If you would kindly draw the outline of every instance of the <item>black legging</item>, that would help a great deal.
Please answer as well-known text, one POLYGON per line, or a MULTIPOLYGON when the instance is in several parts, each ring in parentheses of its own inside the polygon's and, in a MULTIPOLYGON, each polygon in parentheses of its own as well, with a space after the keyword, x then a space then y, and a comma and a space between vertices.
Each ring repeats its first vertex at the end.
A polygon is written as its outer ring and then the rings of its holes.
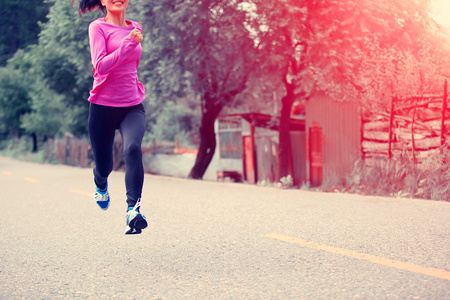
POLYGON ((130 107, 112 107, 97 105, 91 103, 89 113, 89 133, 95 161, 94 174, 94 181, 98 188, 102 190, 106 188, 107 179, 113 168, 113 148, 115 132, 119 128, 123 140, 124 148, 124 157, 126 166, 125 177, 126 193, 128 206, 134 206, 136 202, 141 196, 144 178, 144 172, 142 160, 141 144, 145 131, 145 111, 142 104, 130 107))

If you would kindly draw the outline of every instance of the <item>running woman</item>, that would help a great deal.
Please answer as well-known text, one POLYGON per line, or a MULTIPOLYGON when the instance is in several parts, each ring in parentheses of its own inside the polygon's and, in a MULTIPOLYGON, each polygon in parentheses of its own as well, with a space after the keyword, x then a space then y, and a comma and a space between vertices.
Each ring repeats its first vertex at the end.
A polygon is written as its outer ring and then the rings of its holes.
POLYGON ((124 148, 123 154, 126 166, 125 178, 126 194, 128 207, 126 218, 127 229, 125 234, 139 234, 147 225, 146 219, 140 212, 140 202, 144 179, 141 146, 145 130, 145 113, 143 103, 145 96, 145 90, 143 84, 138 80, 137 71, 141 54, 142 29, 139 23, 126 19, 125 14, 129 0, 80 0, 78 8, 80 15, 95 10, 101 10, 105 16, 94 21, 89 25, 89 42, 94 75, 93 86, 88 99, 90 103, 89 114, 89 133, 94 156, 95 166, 93 170, 95 187, 94 199, 103 211, 109 208, 110 196, 108 192, 108 178, 113 168, 113 147, 115 132, 119 130, 123 140, 124 148))

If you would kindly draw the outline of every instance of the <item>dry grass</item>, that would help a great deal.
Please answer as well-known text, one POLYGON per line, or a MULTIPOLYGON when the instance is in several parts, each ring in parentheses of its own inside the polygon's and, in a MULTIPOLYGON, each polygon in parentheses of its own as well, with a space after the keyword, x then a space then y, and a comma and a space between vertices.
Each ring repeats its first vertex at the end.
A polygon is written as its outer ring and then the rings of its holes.
POLYGON ((425 161, 418 165, 413 164, 405 154, 396 159, 383 159, 368 161, 364 161, 360 160, 355 163, 355 167, 348 179, 345 186, 345 190, 350 192, 374 195, 416 198, 449 201, 450 197, 450 153, 447 152, 443 154, 438 152, 433 154, 425 161))

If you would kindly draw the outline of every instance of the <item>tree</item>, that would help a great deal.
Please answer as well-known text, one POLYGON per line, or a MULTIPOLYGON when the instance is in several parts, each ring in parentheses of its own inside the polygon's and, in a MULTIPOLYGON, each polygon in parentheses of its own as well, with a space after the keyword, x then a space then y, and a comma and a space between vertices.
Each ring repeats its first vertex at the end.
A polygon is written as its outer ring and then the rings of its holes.
MULTIPOLYGON (((64 122, 62 118, 65 108, 63 104, 63 97, 51 89, 44 83, 38 62, 41 57, 38 46, 34 45, 27 51, 19 50, 9 61, 7 67, 3 68, 4 72, 17 78, 13 84, 8 81, 0 83, 0 87, 7 89, 16 89, 21 92, 19 97, 14 97, 8 100, 8 105, 5 105, 4 109, 10 105, 17 107, 24 107, 20 110, 11 110, 12 117, 15 121, 14 125, 20 129, 19 133, 25 133, 31 136, 33 140, 33 152, 38 151, 38 145, 37 140, 39 135, 46 137, 56 135, 63 127, 64 122)), ((5 97, 9 97, 9 93, 4 93, 5 97)), ((5 118, 5 122, 11 123, 5 118)))
POLYGON ((19 137, 23 132, 20 125, 20 118, 31 110, 31 103, 32 101, 28 91, 27 81, 23 77, 21 73, 16 70, 5 68, 0 68, 0 117, 2 125, 1 129, 2 135, 6 135, 19 137))
POLYGON ((4 66, 9 58, 11 58, 18 49, 24 49, 28 46, 37 42, 40 30, 38 23, 46 21, 46 17, 50 5, 44 0, 2 0, 2 12, 0 15, 0 32, 2 33, 0 36, 0 66, 4 66))
POLYGON ((153 74, 148 75, 155 79, 153 91, 161 95, 182 95, 190 92, 200 100, 201 118, 199 132, 200 139, 199 150, 195 163, 189 175, 190 178, 198 179, 202 178, 214 154, 216 146, 214 123, 224 107, 232 102, 238 94, 244 90, 250 74, 254 65, 254 42, 250 37, 250 33, 245 26, 246 11, 242 9, 242 1, 217 0, 213 1, 192 1, 167 0, 156 3, 146 4, 144 26, 149 37, 151 57, 146 62, 146 66, 153 74), (167 93, 167 89, 173 92, 167 93))
POLYGON ((288 164, 290 147, 289 121, 293 103, 298 99, 307 100, 313 93, 324 92, 332 98, 347 100, 365 94, 370 86, 370 71, 361 67, 363 63, 373 48, 392 49, 397 53, 418 45, 414 44, 415 37, 425 34, 429 19, 426 0, 412 0, 408 1, 330 0, 297 1, 287 0, 254 0, 255 18, 249 23, 260 42, 260 49, 273 59, 267 62, 278 65, 286 92, 281 101, 279 136, 279 178, 293 174, 288 164))
MULTIPOLYGON (((61 130, 61 126, 64 122, 62 113, 64 110, 63 96, 58 94, 44 86, 39 86, 34 88, 30 93, 31 100, 31 107, 30 111, 22 115, 20 119, 22 128, 29 134, 31 135, 47 137, 54 137, 61 130), (47 100, 51 98, 51 102, 47 100)), ((34 149, 37 151, 37 144, 35 143, 34 149)))
MULTIPOLYGON (((39 45, 35 53, 39 55, 36 59, 36 67, 42 79, 42 83, 58 94, 64 96, 64 103, 66 107, 64 111, 65 129, 77 136, 87 135, 87 121, 89 106, 87 101, 92 84, 92 67, 90 56, 88 34, 88 26, 91 21, 101 16, 101 13, 95 12, 80 17, 77 10, 71 8, 70 1, 60 0, 50 0, 53 4, 48 15, 48 22, 43 24, 39 39, 39 45)), ((51 98, 46 101, 52 101, 51 98)))
MULTIPOLYGON (((45 1, 30 1, 6 0, 2 2, 2 12, 0 15, 0 30, 2 33, 0 37, 0 66, 5 66, 7 62, 19 49, 23 49, 37 42, 39 30, 39 23, 45 21, 49 6, 45 1)), ((0 72, 0 90, 1 94, 0 99, 1 104, 0 111, 0 118, 3 124, 0 129, 3 135, 12 135, 19 136, 24 132, 19 123, 21 116, 30 111, 31 99, 29 92, 28 81, 24 80, 25 75, 11 68, 5 68, 3 67, 0 72)))
POLYGON ((0 85, 5 91, 2 95, 13 99, 4 100, 6 104, 2 107, 2 121, 7 122, 10 131, 13 130, 19 134, 24 132, 33 137, 34 143, 33 150, 37 151, 37 138, 51 136, 68 131, 76 135, 87 135, 88 102, 86 101, 92 82, 92 77, 87 30, 89 22, 98 15, 92 14, 90 18, 81 19, 76 10, 71 10, 70 3, 63 0, 53 0, 48 2, 51 6, 48 16, 48 22, 40 25, 41 29, 38 44, 29 46, 25 51, 19 51, 9 60, 4 72, 3 80, 0 85), (10 95, 15 88, 15 95, 10 95), (9 105, 15 109, 8 109, 9 105))

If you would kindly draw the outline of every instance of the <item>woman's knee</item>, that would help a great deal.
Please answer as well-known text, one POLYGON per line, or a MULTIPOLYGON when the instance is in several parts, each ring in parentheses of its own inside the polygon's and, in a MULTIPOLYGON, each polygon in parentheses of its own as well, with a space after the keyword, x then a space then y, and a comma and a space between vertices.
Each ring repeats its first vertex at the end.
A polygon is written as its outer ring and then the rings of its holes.
POLYGON ((140 158, 142 155, 141 145, 138 143, 130 143, 130 144, 125 146, 124 151, 124 156, 126 160, 129 158, 133 159, 134 158, 140 158))

